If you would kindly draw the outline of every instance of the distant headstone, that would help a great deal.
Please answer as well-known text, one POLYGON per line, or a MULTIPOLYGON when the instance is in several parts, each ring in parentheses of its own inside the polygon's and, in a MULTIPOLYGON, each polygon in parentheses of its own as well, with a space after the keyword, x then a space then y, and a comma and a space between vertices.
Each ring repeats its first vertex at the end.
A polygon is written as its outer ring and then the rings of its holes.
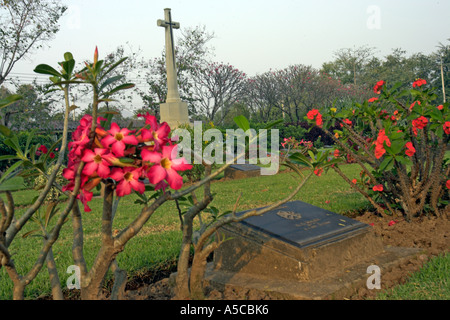
POLYGON ((291 201, 260 216, 255 216, 238 223, 233 223, 222 227, 219 231, 226 239, 214 253, 214 262, 210 264, 207 279, 212 283, 223 285, 232 285, 269 292, 274 292, 290 299, 329 298, 340 291, 349 289, 359 279, 366 277, 367 267, 375 263, 383 266, 418 251, 404 248, 384 248, 381 239, 375 235, 371 226, 358 221, 300 201, 291 201))
POLYGON ((259 166, 251 164, 234 164, 229 166, 229 167, 225 169, 224 176, 225 178, 234 179, 242 179, 244 178, 260 176, 261 168, 259 166))

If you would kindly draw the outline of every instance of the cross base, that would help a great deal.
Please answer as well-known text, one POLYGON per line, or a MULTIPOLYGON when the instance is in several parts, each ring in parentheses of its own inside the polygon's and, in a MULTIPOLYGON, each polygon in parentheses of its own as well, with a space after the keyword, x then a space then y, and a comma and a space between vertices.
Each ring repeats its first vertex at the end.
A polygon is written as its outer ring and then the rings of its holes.
POLYGON ((160 104, 160 122, 167 122, 171 129, 173 129, 183 124, 189 124, 189 120, 187 103, 182 101, 176 102, 168 102, 160 104))

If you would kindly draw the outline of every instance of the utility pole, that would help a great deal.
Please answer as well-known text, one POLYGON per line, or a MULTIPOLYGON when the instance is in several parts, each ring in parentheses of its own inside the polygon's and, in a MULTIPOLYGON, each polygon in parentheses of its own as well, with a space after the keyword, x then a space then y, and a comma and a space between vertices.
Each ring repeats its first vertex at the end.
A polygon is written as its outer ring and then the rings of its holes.
POLYGON ((444 78, 443 71, 443 65, 442 56, 440 57, 441 65, 440 63, 441 71, 441 77, 442 85, 443 99, 443 103, 446 103, 445 88, 444 78))

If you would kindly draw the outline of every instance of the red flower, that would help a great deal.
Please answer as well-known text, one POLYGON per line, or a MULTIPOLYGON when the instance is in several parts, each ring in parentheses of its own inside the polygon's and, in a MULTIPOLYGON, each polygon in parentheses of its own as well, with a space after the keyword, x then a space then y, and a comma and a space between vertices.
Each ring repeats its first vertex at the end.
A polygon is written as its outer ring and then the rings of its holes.
MULTIPOLYGON (((348 126, 352 126, 352 121, 348 120, 350 119, 345 119, 342 121, 348 125, 348 126)), ((342 127, 343 127, 342 123, 341 126, 342 127)))
POLYGON ((382 86, 386 83, 382 80, 380 81, 378 81, 376 85, 375 85, 373 89, 375 93, 380 94, 382 86))
POLYGON ((55 155, 52 151, 49 155, 49 156, 51 159, 55 158, 55 155))
POLYGON ((446 186, 449 190, 450 188, 450 180, 447 180, 446 182, 446 186))
POLYGON ((413 88, 418 87, 419 87, 426 84, 426 80, 422 79, 418 79, 414 82, 413 83, 413 88))
POLYGON ((409 110, 412 110, 416 103, 419 105, 421 105, 421 102, 419 101, 414 101, 410 106, 409 110))
POLYGON ((384 185, 381 184, 373 186, 372 190, 375 191, 377 191, 382 192, 383 190, 383 186, 384 185))
POLYGON ((417 135, 417 129, 424 129, 426 126, 428 122, 428 120, 426 117, 422 116, 420 116, 420 117, 412 121, 413 129, 414 134, 417 135))
POLYGON ((440 105, 438 106, 437 107, 438 110, 443 110, 443 105, 440 105))
POLYGON ((369 99, 368 102, 371 103, 378 100, 378 98, 377 97, 373 97, 369 99))
POLYGON ((357 182, 357 179, 353 179, 352 182, 354 184, 358 183, 357 182))
POLYGON ((444 131, 446 134, 450 134, 450 121, 446 121, 443 126, 444 131))
POLYGON ((318 168, 314 170, 314 174, 315 174, 320 177, 324 170, 322 168, 318 168))
POLYGON ((104 147, 110 147, 111 145, 111 150, 116 157, 123 157, 126 146, 126 144, 137 145, 138 141, 135 136, 129 134, 133 132, 125 128, 119 129, 121 128, 114 121, 111 125, 111 129, 107 131, 111 134, 105 137, 100 141, 104 147))
POLYGON ((388 224, 388 226, 391 226, 397 223, 397 221, 391 220, 388 224))
POLYGON ((406 146, 407 150, 406 149, 405 154, 411 157, 412 156, 413 156, 416 151, 416 150, 413 145, 412 142, 407 142, 405 146, 406 146))
POLYGON ((340 152, 337 148, 334 152, 334 157, 336 157, 336 158, 340 156, 340 152))
POLYGON ((310 120, 316 120, 316 125, 320 127, 322 126, 323 122, 322 115, 320 114, 318 109, 311 109, 307 114, 307 118, 310 120))
POLYGON ((384 148, 384 142, 389 148, 391 145, 391 143, 389 139, 386 135, 385 133, 385 129, 381 129, 379 133, 377 139, 375 143, 376 147, 375 148, 375 157, 378 159, 382 157, 386 152, 386 151, 384 148))
POLYGON ((313 119, 319 114, 319 110, 317 109, 313 109, 307 113, 307 118, 311 120, 315 120, 313 119))

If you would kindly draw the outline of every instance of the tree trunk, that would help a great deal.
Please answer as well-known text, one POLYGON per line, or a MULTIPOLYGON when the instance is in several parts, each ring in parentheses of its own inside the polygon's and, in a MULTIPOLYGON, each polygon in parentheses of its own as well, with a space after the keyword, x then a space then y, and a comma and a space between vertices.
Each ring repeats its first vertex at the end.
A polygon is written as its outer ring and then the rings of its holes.
POLYGON ((183 231, 183 236, 180 254, 178 261, 175 292, 175 298, 181 300, 188 299, 190 295, 189 288, 189 270, 190 249, 192 242, 193 227, 192 226, 192 219, 186 216, 182 227, 183 231))

